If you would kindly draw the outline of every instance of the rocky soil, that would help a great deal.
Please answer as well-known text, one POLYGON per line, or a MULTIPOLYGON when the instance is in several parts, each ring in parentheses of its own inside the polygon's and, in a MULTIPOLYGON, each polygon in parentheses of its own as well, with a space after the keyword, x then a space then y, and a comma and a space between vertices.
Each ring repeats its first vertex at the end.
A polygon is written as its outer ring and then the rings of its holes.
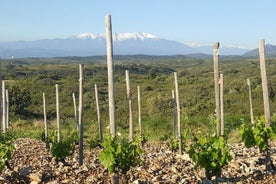
MULTIPOLYGON (((92 150, 86 147, 85 152, 84 163, 80 168, 78 165, 78 158, 77 153, 66 159, 66 164, 60 162, 56 163, 49 150, 47 150, 44 143, 40 141, 32 139, 18 139, 16 142, 16 149, 12 158, 9 162, 10 167, 3 170, 0 176, 0 184, 5 183, 9 184, 22 183, 40 184, 44 183, 53 184, 61 184, 66 183, 75 184, 98 183, 111 183, 111 176, 98 160, 98 156, 101 150, 99 147, 92 150)), ((171 152, 164 143, 148 143, 144 145, 144 165, 134 168, 127 173, 119 176, 120 183, 146 184, 157 183, 213 183, 206 179, 204 170, 199 168, 195 170, 194 164, 187 154, 180 155, 176 153, 171 152)), ((247 149, 241 144, 237 144, 231 147, 233 158, 231 162, 222 170, 222 176, 216 180, 219 183, 276 183, 276 175, 265 172, 264 158, 256 148, 247 149)), ((276 163, 276 153, 272 153, 272 160, 276 163)))

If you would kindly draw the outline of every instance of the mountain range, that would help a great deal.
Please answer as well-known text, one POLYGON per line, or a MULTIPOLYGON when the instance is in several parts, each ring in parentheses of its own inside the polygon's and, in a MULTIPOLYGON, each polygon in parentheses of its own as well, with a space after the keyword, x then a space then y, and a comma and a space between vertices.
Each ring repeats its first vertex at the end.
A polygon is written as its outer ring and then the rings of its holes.
MULTIPOLYGON (((36 57, 52 57, 75 56, 87 56, 106 55, 106 47, 105 34, 84 33, 61 39, 60 38, 54 39, 45 39, 33 41, 0 42, 0 58, 13 58, 36 57)), ((213 50, 211 46, 192 46, 175 41, 161 38, 149 33, 138 32, 134 32, 130 33, 113 33, 113 53, 116 55, 135 55, 139 54, 150 55, 186 55, 197 54, 199 53, 212 55, 213 50)), ((226 46, 222 46, 220 49, 220 55, 240 55, 253 56, 256 51, 248 51, 250 50, 236 47, 226 46)), ((276 46, 269 45, 273 48, 272 54, 276 52, 276 46)))

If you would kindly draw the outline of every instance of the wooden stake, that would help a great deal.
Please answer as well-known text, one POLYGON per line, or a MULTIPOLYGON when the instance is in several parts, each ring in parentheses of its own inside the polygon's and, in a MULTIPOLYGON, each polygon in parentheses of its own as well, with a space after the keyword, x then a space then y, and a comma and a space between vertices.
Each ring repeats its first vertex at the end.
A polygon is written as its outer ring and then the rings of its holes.
POLYGON ((172 91, 172 103, 173 117, 173 125, 174 133, 174 137, 177 137, 177 122, 176 119, 177 121, 176 114, 176 106, 175 93, 173 89, 172 91))
POLYGON ((3 109, 2 114, 2 129, 3 133, 6 133, 7 128, 6 125, 6 102, 5 87, 5 81, 2 81, 2 111, 3 109))
POLYGON ((74 110, 75 120, 77 131, 79 131, 79 129, 78 116, 77 109, 76 100, 75 93, 72 93, 73 100, 74 110))
POLYGON ((125 71, 126 79, 126 87, 127 95, 129 110, 129 140, 132 141, 133 141, 133 124, 132 109, 132 96, 130 88, 129 72, 128 70, 125 71))
POLYGON ((223 74, 220 74, 220 112, 221 126, 220 135, 222 135, 223 137, 224 133, 224 122, 225 124, 224 119, 224 112, 223 97, 223 87, 224 89, 223 84, 223 74))
POLYGON ((60 142, 61 140, 61 132, 60 121, 59 106, 59 93, 58 84, 54 85, 56 86, 56 110, 57 126, 57 142, 60 142))
MULTIPOLYGON (((270 127, 270 108, 269 103, 268 88, 266 72, 265 59, 265 40, 261 40, 259 44, 259 49, 260 65, 262 84, 263 95, 264 107, 265 121, 265 125, 266 127, 270 127)), ((273 170, 273 165, 272 163, 270 149, 271 145, 271 141, 269 138, 268 143, 268 149, 267 147, 265 162, 266 170, 271 172, 275 172, 274 168, 273 170)))
POLYGON ((7 89, 5 94, 6 96, 6 128, 8 131, 9 127, 9 94, 7 89))
POLYGON ((266 72, 265 59, 265 40, 261 40, 259 44, 259 50, 260 64, 261 76, 262 82, 263 98, 264 106, 264 110, 266 125, 267 127, 270 126, 270 110, 269 101, 268 88, 266 72))
POLYGON ((138 99, 137 97, 138 101, 138 118, 139 132, 140 137, 142 137, 142 127, 141 112, 141 101, 140 90, 140 86, 137 86, 138 99))
POLYGON ((101 122, 100 108, 99 106, 98 91, 97 85, 95 83, 95 94, 96 104, 97 114, 98 122, 99 136, 99 140, 102 141, 103 139, 102 129, 101 122))
POLYGON ((249 94, 249 100, 250 110, 250 114, 251 124, 254 124, 253 107, 252 99, 251 88, 250 78, 247 78, 247 82, 249 94))
POLYGON ((79 115, 78 117, 79 119, 78 123, 79 121, 79 166, 83 165, 83 66, 81 63, 79 66, 79 98, 79 115))
POLYGON ((219 42, 216 42, 213 47, 213 52, 214 70, 214 80, 215 96, 216 112, 215 111, 216 118, 216 122, 217 136, 221 135, 220 134, 220 103, 219 86, 219 53, 219 42))
POLYGON ((111 135, 115 136, 116 134, 115 112, 115 104, 114 85, 113 60, 113 51, 112 34, 111 16, 107 15, 105 16, 106 28, 106 38, 107 56, 107 61, 108 79, 108 85, 109 103, 109 113, 110 127, 110 131, 111 135))
POLYGON ((182 142, 181 138, 182 140, 181 135, 181 111, 180 106, 179 91, 178 83, 177 72, 174 72, 175 84, 175 93, 176 99, 177 115, 178 128, 178 132, 179 148, 179 153, 182 154, 182 142))
POLYGON ((46 147, 48 147, 48 127, 47 120, 46 107, 46 103, 45 94, 43 91, 43 106, 44 120, 44 131, 45 137, 46 147))

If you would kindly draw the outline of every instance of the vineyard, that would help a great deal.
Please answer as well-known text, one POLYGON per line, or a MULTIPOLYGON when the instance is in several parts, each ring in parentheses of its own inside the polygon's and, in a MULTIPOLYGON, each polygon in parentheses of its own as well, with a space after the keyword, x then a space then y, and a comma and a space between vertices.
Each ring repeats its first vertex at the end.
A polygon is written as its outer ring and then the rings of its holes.
MULTIPOLYGON (((99 56, 83 58, 74 57, 45 59, 41 58, 13 59, 1 60, 2 94, 2 109, 0 143, 0 183, 153 183, 272 183, 276 181, 274 164, 276 160, 275 152, 276 116, 275 112, 276 62, 275 58, 265 58, 263 39, 260 43, 260 58, 218 57, 219 43, 215 43, 213 59, 195 59, 182 56, 112 56, 112 45, 107 46, 107 58, 99 56)), ((107 29, 109 35, 111 30, 107 29)))

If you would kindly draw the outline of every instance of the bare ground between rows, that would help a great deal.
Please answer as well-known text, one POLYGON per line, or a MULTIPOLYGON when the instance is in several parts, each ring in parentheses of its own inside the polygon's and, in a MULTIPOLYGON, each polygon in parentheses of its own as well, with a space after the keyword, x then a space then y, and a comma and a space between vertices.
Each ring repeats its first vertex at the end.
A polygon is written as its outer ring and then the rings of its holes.
MULTIPOLYGON (((50 184, 67 183, 77 184, 88 183, 111 183, 111 174, 103 167, 98 158, 101 148, 90 149, 86 147, 84 154, 84 163, 80 168, 78 164, 78 148, 76 145, 76 151, 72 156, 67 158, 65 164, 61 162, 57 163, 42 141, 25 138, 16 140, 16 149, 11 160, 9 162, 10 167, 3 170, 0 176, 0 183, 14 184, 15 183, 24 183, 41 184, 46 183, 50 184)), ((120 183, 139 183, 143 184, 160 183, 213 183, 210 181, 206 180, 204 170, 200 168, 195 169, 193 162, 185 152, 181 155, 170 151, 164 142, 150 142, 143 145, 144 153, 143 157, 144 165, 133 168, 125 174, 120 174, 120 183)), ((246 149, 242 144, 234 144, 231 148, 233 159, 228 165, 223 168, 221 177, 216 181, 219 183, 276 183, 276 175, 266 172, 264 164, 264 156, 260 154, 257 148, 246 149)), ((276 156, 273 152, 272 158, 275 163, 276 156)))

